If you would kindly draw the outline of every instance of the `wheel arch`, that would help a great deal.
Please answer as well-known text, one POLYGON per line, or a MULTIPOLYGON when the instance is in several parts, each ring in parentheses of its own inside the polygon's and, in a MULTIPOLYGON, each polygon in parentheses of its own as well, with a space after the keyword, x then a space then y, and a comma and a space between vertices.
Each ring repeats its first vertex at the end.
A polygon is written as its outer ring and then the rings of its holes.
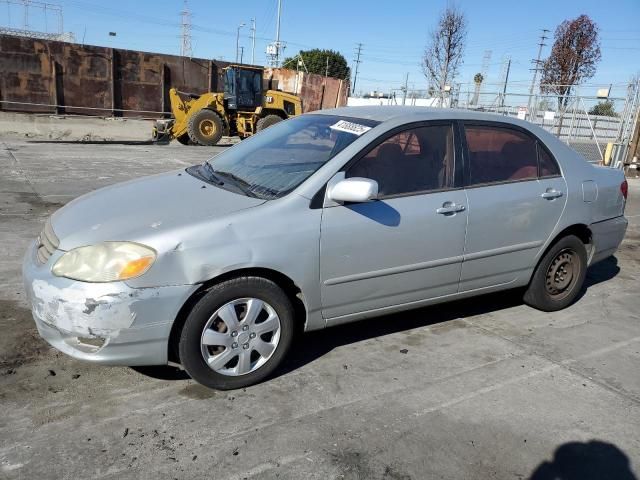
POLYGON ((279 117, 284 120, 285 120, 289 117, 284 110, 280 109, 267 108, 263 108, 260 115, 260 118, 263 118, 269 115, 275 115, 279 117))
POLYGON ((548 244, 545 249, 540 252, 536 260, 535 268, 532 271, 528 283, 530 283, 534 274, 543 258, 547 253, 560 239, 569 235, 574 235, 582 241, 587 251, 587 258, 588 260, 587 265, 589 264, 594 251, 593 246, 593 235, 589 227, 585 224, 578 223, 566 227, 555 235, 551 241, 548 244))
POLYGON ((302 330, 307 320, 307 309, 304 297, 302 291, 292 279, 286 275, 274 269, 261 267, 246 267, 226 272, 203 283, 187 300, 180 309, 174 320, 171 330, 168 343, 168 358, 170 362, 180 363, 178 348, 178 344, 185 321, 191 310, 195 305, 207 292, 210 288, 222 282, 235 278, 245 276, 254 276, 264 278, 272 281, 282 289, 292 303, 295 313, 297 329, 302 330))

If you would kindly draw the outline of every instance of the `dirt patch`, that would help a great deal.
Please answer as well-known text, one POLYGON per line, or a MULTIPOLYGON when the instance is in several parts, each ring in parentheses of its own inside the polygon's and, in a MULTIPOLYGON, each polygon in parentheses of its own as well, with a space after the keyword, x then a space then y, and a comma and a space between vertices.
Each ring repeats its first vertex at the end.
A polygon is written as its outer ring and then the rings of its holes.
POLYGON ((15 198, 16 202, 29 204, 34 210, 39 211, 52 211, 64 206, 64 203, 56 202, 51 202, 43 199, 42 197, 35 193, 29 192, 16 192, 12 194, 15 198))
POLYGON ((31 312, 13 300, 0 300, 0 327, 4 331, 3 338, 0 342, 0 375, 12 374, 15 369, 21 366, 32 362, 39 358, 49 347, 39 336, 32 319, 31 312))

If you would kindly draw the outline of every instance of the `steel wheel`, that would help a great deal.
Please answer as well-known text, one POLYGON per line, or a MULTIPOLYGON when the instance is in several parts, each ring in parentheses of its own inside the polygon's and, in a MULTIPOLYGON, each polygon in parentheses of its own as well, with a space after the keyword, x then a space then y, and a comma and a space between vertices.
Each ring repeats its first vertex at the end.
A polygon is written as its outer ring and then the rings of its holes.
POLYGON ((244 375, 254 372, 267 362, 277 348, 280 338, 281 328, 280 319, 273 307, 266 302, 255 298, 240 298, 227 303, 214 312, 205 325, 201 337, 201 351, 206 364, 217 373, 228 376, 237 376, 244 375))
POLYGON ((560 251, 551 262, 547 270, 545 277, 545 286, 547 293, 556 299, 560 299, 564 298, 572 292, 574 284, 580 273, 581 265, 577 257, 577 253, 569 248, 560 251))
POLYGON ((212 137, 216 130, 214 123, 210 120, 209 119, 205 119, 200 122, 199 127, 201 134, 206 137, 212 137))

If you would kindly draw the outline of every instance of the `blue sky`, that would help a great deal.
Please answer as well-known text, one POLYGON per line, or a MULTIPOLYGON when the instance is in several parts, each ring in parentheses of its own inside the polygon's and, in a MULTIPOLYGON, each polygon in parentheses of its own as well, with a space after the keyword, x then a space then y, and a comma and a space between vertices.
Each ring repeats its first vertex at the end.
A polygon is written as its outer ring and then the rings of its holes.
MULTIPOLYGON (((540 29, 547 28, 552 36, 556 26, 565 19, 587 14, 600 26, 602 57, 595 77, 588 82, 595 90, 597 85, 614 84, 614 92, 624 95, 624 85, 634 73, 640 73, 640 0, 618 0, 607 2, 599 0, 459 0, 455 3, 468 17, 468 34, 464 62, 457 81, 470 83, 474 74, 480 71, 485 50, 493 50, 485 87, 498 89, 504 57, 511 54, 510 91, 526 90, 531 80, 530 61, 536 55, 540 29)), ((426 88, 426 82, 420 67, 420 60, 429 32, 448 0, 398 0, 392 3, 353 0, 349 2, 330 0, 319 1, 283 0, 281 39, 287 43, 286 56, 309 47, 329 48, 341 51, 351 63, 357 42, 364 43, 357 90, 387 89, 401 86, 408 72, 410 88, 426 88)), ((146 0, 105 2, 101 0, 47 0, 61 4, 64 10, 64 27, 75 34, 77 40, 92 44, 177 54, 180 49, 180 12, 183 7, 183 0, 146 0), (109 37, 108 31, 116 31, 117 37, 109 37)), ((257 24, 256 63, 265 63, 265 46, 275 35, 276 0, 245 0, 238 2, 207 0, 188 0, 193 16, 193 56, 230 60, 235 58, 236 27, 243 22, 248 25, 242 29, 241 43, 245 48, 245 61, 250 59, 249 22, 255 17, 257 24)), ((23 20, 22 7, 0 5, 0 24, 21 27, 23 20)), ((45 30, 43 13, 34 9, 30 16, 31 29, 45 30)), ((54 30, 54 16, 50 12, 47 18, 48 30, 54 30)), ((543 57, 550 51, 551 38, 543 51, 543 57)))

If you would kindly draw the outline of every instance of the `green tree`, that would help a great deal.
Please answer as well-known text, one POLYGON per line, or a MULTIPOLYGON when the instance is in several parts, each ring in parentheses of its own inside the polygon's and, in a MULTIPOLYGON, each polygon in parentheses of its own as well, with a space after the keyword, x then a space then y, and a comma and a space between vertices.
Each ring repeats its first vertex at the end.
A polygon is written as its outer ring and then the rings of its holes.
POLYGON ((294 69, 298 68, 304 71, 321 75, 343 79, 350 79, 350 69, 347 61, 343 55, 337 51, 325 49, 310 49, 312 50, 300 51, 296 56, 286 58, 282 65, 283 68, 294 69), (305 66, 297 67, 297 63, 300 58, 305 66))
POLYGON ((598 115, 605 116, 616 117, 619 115, 615 111, 613 102, 608 100, 597 103, 587 112, 591 115, 598 115))

